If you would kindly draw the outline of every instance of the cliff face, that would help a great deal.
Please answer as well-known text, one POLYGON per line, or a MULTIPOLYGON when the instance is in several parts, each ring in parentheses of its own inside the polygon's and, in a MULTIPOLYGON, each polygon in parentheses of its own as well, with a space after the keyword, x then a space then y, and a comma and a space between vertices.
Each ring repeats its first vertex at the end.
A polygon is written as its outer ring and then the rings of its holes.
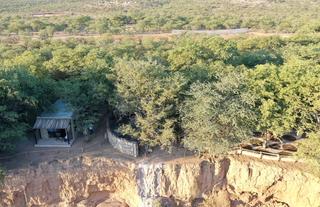
POLYGON ((320 179, 312 175, 305 172, 304 166, 297 166, 297 164, 291 163, 265 162, 257 160, 245 159, 246 160, 232 159, 227 175, 227 180, 229 187, 229 191, 236 195, 244 201, 244 203, 250 203, 251 205, 273 201, 274 206, 306 207, 320 207, 320 179))
POLYGON ((130 206, 135 206, 139 201, 136 185, 134 171, 134 167, 129 163, 124 163, 101 158, 89 158, 84 157, 65 161, 57 161, 40 165, 39 168, 14 171, 9 173, 0 191, 0 206, 15 206, 19 207, 28 206, 93 206, 104 203, 114 203, 114 206, 118 206, 119 203, 126 203, 130 206))
POLYGON ((320 203, 320 180, 312 175, 304 172, 300 169, 292 166, 294 164, 287 164, 272 162, 264 162, 257 160, 238 157, 230 157, 210 162, 193 158, 185 158, 165 162, 139 161, 135 163, 121 160, 114 160, 98 157, 82 157, 64 161, 56 161, 49 163, 45 163, 36 168, 10 171, 0 190, 0 207, 15 206, 19 207, 28 206, 84 206, 113 207, 118 206, 143 207, 156 206, 161 203, 165 206, 194 206, 205 197, 210 194, 215 206, 273 206, 318 207, 320 203))

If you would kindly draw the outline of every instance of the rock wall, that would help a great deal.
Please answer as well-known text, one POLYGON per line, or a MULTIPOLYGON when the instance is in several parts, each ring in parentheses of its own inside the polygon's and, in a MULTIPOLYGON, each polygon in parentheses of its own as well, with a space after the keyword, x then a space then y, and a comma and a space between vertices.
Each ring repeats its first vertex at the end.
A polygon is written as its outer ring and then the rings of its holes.
POLYGON ((318 207, 320 203, 320 179, 304 171, 300 168, 296 168, 293 164, 264 161, 240 157, 230 157, 218 160, 206 161, 191 157, 162 162, 158 162, 139 160, 132 162, 120 160, 115 160, 92 156, 75 158, 65 161, 57 161, 42 164, 35 168, 10 171, 0 190, 0 207, 15 206, 19 207, 28 206, 84 206, 113 207, 118 206, 143 207, 156 206, 160 203, 164 206, 197 206, 197 203, 210 195, 217 207, 238 206, 271 206, 318 207))
POLYGON ((64 161, 54 161, 50 163, 45 163, 36 168, 12 171, 6 177, 3 185, 0 189, 0 207, 49 206, 63 206, 67 207, 75 206, 79 207, 86 206, 96 206, 108 202, 110 207, 114 206, 110 203, 120 203, 124 206, 135 206, 141 200, 138 196, 135 180, 134 167, 131 163, 122 162, 101 158, 95 158, 82 157, 64 161))
POLYGON ((194 200, 198 198, 202 198, 203 194, 210 193, 213 187, 217 183, 222 182, 222 179, 218 178, 221 175, 215 175, 215 165, 206 161, 194 160, 188 160, 183 163, 176 162, 156 163, 141 163, 137 165, 137 170, 136 177, 138 190, 141 201, 139 207, 154 207, 154 201, 160 198, 172 202, 172 201, 180 206, 187 206, 194 200))
POLYGON ((245 203, 253 206, 260 203, 264 203, 269 200, 272 200, 276 203, 283 204, 283 206, 298 207, 320 207, 320 179, 313 175, 305 172, 304 166, 294 166, 299 164, 289 163, 264 161, 248 159, 242 160, 232 158, 230 164, 226 177, 229 187, 229 191, 236 195, 245 203))

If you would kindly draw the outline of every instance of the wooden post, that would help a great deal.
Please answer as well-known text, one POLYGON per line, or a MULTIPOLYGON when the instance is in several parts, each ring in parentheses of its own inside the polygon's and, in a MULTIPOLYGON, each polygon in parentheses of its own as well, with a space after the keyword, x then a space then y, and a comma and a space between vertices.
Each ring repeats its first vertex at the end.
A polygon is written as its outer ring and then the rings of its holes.
POLYGON ((76 135, 74 129, 74 121, 72 118, 71 120, 70 124, 71 122, 71 127, 72 137, 75 141, 76 138, 76 135))
POLYGON ((37 135, 38 129, 35 129, 35 144, 38 144, 37 137, 37 135))
POLYGON ((70 144, 70 137, 68 136, 68 132, 66 128, 65 131, 67 138, 68 144, 70 144))
POLYGON ((107 144, 108 142, 108 135, 107 130, 104 134, 104 144, 107 144))

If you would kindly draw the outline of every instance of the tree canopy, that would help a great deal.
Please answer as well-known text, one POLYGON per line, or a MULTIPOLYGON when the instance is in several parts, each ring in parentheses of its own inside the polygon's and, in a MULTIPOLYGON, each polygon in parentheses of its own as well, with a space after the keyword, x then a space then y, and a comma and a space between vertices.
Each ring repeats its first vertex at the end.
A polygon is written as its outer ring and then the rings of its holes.
MULTIPOLYGON (((81 132, 91 124, 95 124, 107 111, 114 116, 116 123, 115 129, 124 135, 139 140, 141 145, 158 146, 169 149, 174 145, 182 145, 191 150, 213 154, 225 152, 240 142, 249 138, 254 131, 267 132, 279 137, 292 130, 310 137, 300 151, 303 156, 316 159, 315 155, 307 152, 311 148, 317 148, 319 136, 314 136, 319 132, 320 84, 319 52, 320 39, 312 35, 298 35, 291 38, 267 37, 254 38, 246 37, 227 39, 216 37, 186 35, 176 39, 166 40, 146 40, 136 41, 132 40, 114 41, 109 38, 96 40, 71 39, 64 41, 26 39, 18 44, 4 42, 0 43, 0 152, 12 150, 17 140, 25 137, 38 113, 59 98, 68 101, 79 115, 78 128, 81 132)), ((123 21, 132 21, 124 17, 123 21)))
POLYGON ((206 83, 202 83, 196 82, 192 84, 188 93, 188 97, 181 109, 182 113, 182 126, 185 132, 184 145, 190 149, 212 154, 225 152, 236 144, 249 137, 253 132, 256 120, 256 115, 254 109, 254 103, 255 99, 254 94, 250 93, 250 92, 245 84, 246 78, 242 75, 238 73, 240 72, 235 70, 222 75, 216 82, 206 83))

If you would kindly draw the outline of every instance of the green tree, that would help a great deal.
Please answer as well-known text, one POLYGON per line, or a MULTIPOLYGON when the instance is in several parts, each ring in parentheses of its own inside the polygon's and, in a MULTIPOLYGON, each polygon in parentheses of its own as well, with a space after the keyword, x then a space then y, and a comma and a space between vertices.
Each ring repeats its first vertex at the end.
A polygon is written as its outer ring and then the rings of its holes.
POLYGON ((97 20, 95 25, 96 29, 97 32, 101 34, 104 33, 108 32, 110 28, 111 24, 111 23, 110 19, 109 19, 105 17, 97 20))
POLYGON ((250 92, 245 84, 246 80, 245 76, 238 71, 225 74, 216 82, 206 83, 194 83, 191 87, 187 98, 181 108, 182 126, 185 135, 184 142, 185 146, 190 149, 211 154, 218 154, 226 151, 246 138, 250 135, 254 128, 254 124, 256 120, 256 115, 254 109, 254 96, 250 92))
POLYGON ((39 30, 39 35, 41 40, 46 40, 52 37, 53 37, 55 28, 51 26, 49 26, 44 29, 39 30))
POLYGON ((107 110, 109 100, 112 96, 112 86, 106 77, 107 73, 88 71, 78 77, 61 81, 59 81, 59 86, 60 84, 58 95, 63 99, 67 100, 71 105, 77 115, 77 131, 83 132, 91 125, 95 125, 99 121, 101 117, 107 110))
POLYGON ((45 80, 38 79, 24 69, 8 69, 10 70, 0 69, 0 123, 1 121, 0 130, 0 152, 13 150, 17 140, 24 138, 28 125, 32 121, 36 114, 42 107, 50 102, 54 96, 52 90, 48 87, 49 83, 45 80))
MULTIPOLYGON (((62 79, 67 78, 74 75, 79 75, 80 73, 88 68, 84 60, 86 56, 90 51, 90 47, 86 45, 79 45, 75 48, 67 47, 64 44, 62 47, 56 48, 56 49, 52 51, 52 58, 44 63, 44 66, 51 75, 56 79, 62 79)), ((88 67, 91 68, 91 66, 88 67)))
POLYGON ((320 90, 320 82, 319 75, 320 69, 318 65, 311 62, 302 61, 298 61, 288 63, 282 66, 266 65, 260 66, 250 72, 250 84, 253 92, 259 96, 257 103, 260 113, 259 124, 258 126, 259 130, 272 132, 275 136, 280 136, 289 131, 295 130, 299 133, 314 131, 317 126, 317 115, 319 112, 320 104, 319 100, 320 90))
POLYGON ((192 38, 187 36, 178 41, 173 49, 169 51, 168 59, 171 65, 173 70, 179 70, 187 68, 195 64, 207 64, 211 63, 215 61, 221 61, 227 64, 235 62, 237 58, 238 54, 236 46, 232 41, 228 41, 223 39, 224 38, 216 37, 207 38, 205 37, 200 38, 192 37, 192 38))
POLYGON ((120 131, 125 134, 131 135, 138 139, 144 144, 151 146, 159 145, 164 147, 171 146, 172 143, 176 141, 175 126, 177 123, 176 108, 179 101, 179 92, 183 86, 184 82, 181 76, 172 74, 164 67, 153 62, 141 61, 128 61, 122 60, 116 65, 115 72, 115 82, 117 97, 117 101, 115 106, 121 114, 131 118, 131 123, 121 126, 120 131))
POLYGON ((31 27, 33 32, 37 32, 43 29, 45 29, 46 25, 45 23, 40 20, 33 20, 30 24, 31 27))
POLYGON ((38 52, 34 50, 30 51, 31 50, 27 50, 22 53, 11 58, 5 59, 3 62, 3 66, 7 68, 18 68, 16 67, 26 68, 32 72, 36 74, 41 74, 43 69, 42 70, 42 65, 44 61, 44 60, 38 52))
POLYGON ((298 153, 298 157, 305 159, 311 164, 312 170, 312 171, 318 175, 320 175, 320 133, 318 132, 314 132, 309 135, 309 137, 299 144, 298 153))
POLYGON ((68 31, 72 33, 86 32, 86 31, 88 27, 92 21, 92 18, 89 16, 79 16, 79 17, 69 20, 67 30, 68 31))

